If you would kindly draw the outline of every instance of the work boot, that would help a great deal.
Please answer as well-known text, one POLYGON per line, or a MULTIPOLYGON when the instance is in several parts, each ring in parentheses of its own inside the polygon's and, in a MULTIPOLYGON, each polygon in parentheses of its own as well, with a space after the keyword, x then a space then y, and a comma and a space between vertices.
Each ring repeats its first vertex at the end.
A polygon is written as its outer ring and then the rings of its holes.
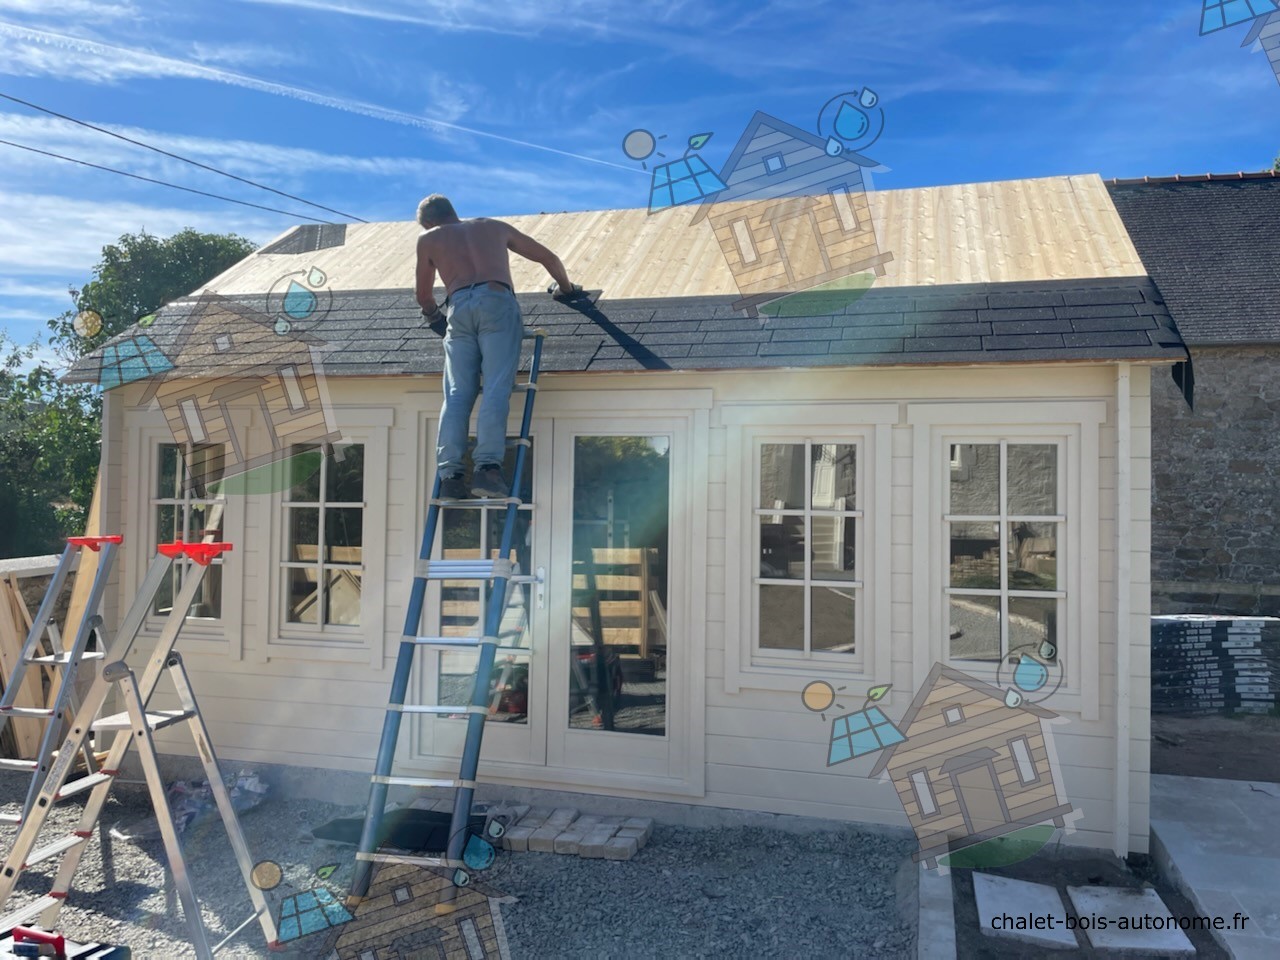
POLYGON ((495 463, 476 466, 471 485, 471 492, 474 497, 488 499, 504 498, 508 496, 508 490, 500 469, 495 463))
POLYGON ((468 498, 468 492, 463 473, 450 476, 442 477, 440 486, 439 499, 450 500, 460 500, 468 498))

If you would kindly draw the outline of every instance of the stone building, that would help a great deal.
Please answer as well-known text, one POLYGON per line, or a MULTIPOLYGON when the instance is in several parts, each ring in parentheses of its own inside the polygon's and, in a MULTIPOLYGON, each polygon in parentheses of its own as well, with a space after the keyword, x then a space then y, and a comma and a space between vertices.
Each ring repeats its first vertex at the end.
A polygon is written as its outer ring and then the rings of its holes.
POLYGON ((1152 607, 1154 613, 1193 612, 1280 615, 1280 353, 1280 174, 1261 173, 1110 181, 1109 191, 1151 278, 1156 282, 1191 354, 1195 381, 1193 410, 1167 374, 1152 377, 1152 607))

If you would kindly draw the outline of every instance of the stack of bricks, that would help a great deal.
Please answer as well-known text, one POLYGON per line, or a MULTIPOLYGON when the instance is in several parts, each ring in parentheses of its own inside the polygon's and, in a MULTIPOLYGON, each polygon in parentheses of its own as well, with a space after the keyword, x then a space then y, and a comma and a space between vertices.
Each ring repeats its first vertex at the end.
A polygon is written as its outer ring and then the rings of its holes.
POLYGON ((652 832, 652 820, 647 818, 627 818, 616 816, 579 815, 573 808, 546 809, 518 806, 503 811, 511 818, 502 840, 504 849, 514 852, 543 852, 594 858, 629 860, 646 844, 652 832))

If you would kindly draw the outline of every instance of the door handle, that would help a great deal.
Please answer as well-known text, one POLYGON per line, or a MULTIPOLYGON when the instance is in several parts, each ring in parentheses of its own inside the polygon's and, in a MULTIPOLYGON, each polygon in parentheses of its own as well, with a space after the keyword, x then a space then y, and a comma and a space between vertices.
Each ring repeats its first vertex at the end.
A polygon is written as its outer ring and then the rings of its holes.
POLYGON ((536 606, 538 610, 545 609, 546 601, 545 595, 546 573, 545 567, 539 566, 536 571, 537 578, 536 593, 536 606))

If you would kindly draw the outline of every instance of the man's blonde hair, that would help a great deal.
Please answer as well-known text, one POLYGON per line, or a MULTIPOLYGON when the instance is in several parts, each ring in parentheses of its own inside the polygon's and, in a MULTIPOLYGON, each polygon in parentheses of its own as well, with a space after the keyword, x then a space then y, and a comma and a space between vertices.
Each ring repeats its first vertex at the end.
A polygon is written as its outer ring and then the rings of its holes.
POLYGON ((417 212, 417 221, 424 227, 434 224, 438 224, 453 219, 457 219, 457 215, 453 206, 449 199, 441 194, 432 194, 420 203, 417 212))

